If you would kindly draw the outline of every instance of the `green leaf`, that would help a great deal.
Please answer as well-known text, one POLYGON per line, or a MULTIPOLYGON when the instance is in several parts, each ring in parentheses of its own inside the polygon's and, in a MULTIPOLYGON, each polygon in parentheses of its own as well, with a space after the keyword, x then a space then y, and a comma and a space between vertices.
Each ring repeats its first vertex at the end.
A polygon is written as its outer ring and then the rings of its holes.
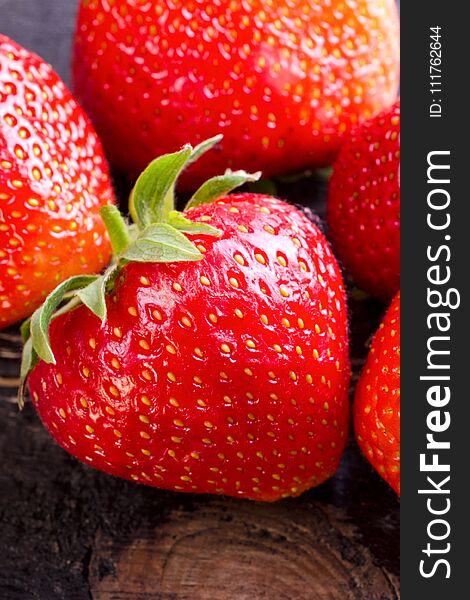
POLYGON ((173 208, 174 201, 173 196, 176 180, 186 165, 193 151, 192 146, 186 145, 178 152, 161 156, 152 162, 139 177, 131 194, 129 207, 132 217, 141 229, 153 223, 165 221, 167 215, 173 208))
POLYGON ((161 263, 172 262, 195 261, 200 260, 204 257, 189 240, 179 231, 167 224, 160 223, 149 226, 143 231, 138 239, 130 245, 123 255, 124 258, 130 261, 143 262, 154 262, 161 263))
POLYGON ((28 338, 24 344, 21 361, 20 378, 20 382, 17 399, 20 411, 24 408, 25 400, 27 376, 36 365, 38 361, 38 357, 33 347, 31 338, 28 338))
POLYGON ((35 365, 38 361, 38 357, 33 347, 32 340, 30 337, 25 343, 23 349, 21 364, 20 374, 22 378, 25 378, 35 365))
POLYGON ((25 403, 27 377, 23 377, 21 378, 20 379, 20 383, 18 388, 17 401, 18 406, 20 411, 22 411, 24 407, 25 403))
POLYGON ((22 339, 23 343, 27 343, 26 342, 30 337, 30 326, 31 320, 32 319, 28 318, 21 324, 20 328, 20 332, 22 339))
POLYGON ((246 183, 258 181, 261 176, 260 172, 250 174, 243 171, 233 171, 227 170, 224 176, 217 176, 205 182, 195 193, 187 204, 186 209, 192 208, 199 205, 209 203, 227 194, 234 189, 246 183))
POLYGON ((103 322, 105 321, 107 316, 106 295, 107 284, 112 276, 117 270, 117 266, 113 265, 101 276, 84 288, 79 290, 77 293, 78 298, 103 322))
POLYGON ((84 275, 82 276, 75 276, 63 282, 52 292, 48 296, 42 306, 33 313, 30 326, 31 330, 32 347, 41 359, 50 364, 55 364, 55 358, 50 345, 49 334, 49 326, 54 313, 57 308, 68 293, 85 287, 97 279, 97 275, 84 275))
POLYGON ((222 141, 224 135, 220 134, 204 141, 194 148, 188 161, 188 165, 193 163, 199 159, 200 157, 222 141))
MULTIPOLYGON (((26 390, 27 377, 39 361, 39 357, 33 347, 33 343, 31 337, 31 317, 22 323, 20 330, 23 342, 23 347, 20 374, 20 383, 18 391, 18 404, 21 411, 23 409, 26 390)), ((80 300, 74 296, 71 300, 64 305, 52 315, 51 320, 56 318, 56 317, 69 311, 80 304, 80 300)))
POLYGON ((178 211, 170 211, 167 221, 169 225, 182 232, 186 233, 208 235, 218 237, 222 236, 222 231, 212 226, 205 223, 195 222, 188 219, 178 211))
POLYGON ((114 255, 119 256, 129 244, 129 236, 128 227, 118 208, 113 205, 105 205, 100 210, 100 215, 105 224, 111 243, 114 255))
POLYGON ((61 315, 71 311, 73 309, 81 304, 80 299, 76 295, 72 295, 69 301, 62 305, 55 311, 51 318, 51 321, 61 315))
POLYGON ((140 233, 139 227, 135 224, 130 224, 128 228, 128 230, 130 242, 132 242, 139 237, 140 233))

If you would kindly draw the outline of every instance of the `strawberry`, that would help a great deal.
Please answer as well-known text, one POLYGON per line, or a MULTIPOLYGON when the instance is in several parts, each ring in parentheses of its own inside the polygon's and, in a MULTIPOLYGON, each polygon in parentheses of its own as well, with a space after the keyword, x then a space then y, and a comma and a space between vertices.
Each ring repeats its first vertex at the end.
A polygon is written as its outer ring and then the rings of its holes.
MULTIPOLYGON (((203 150, 186 146, 180 152, 155 160, 138 180, 131 198, 131 212, 137 224, 127 228, 115 207, 101 209, 117 256, 103 277, 75 277, 55 290, 26 326, 23 377, 29 373, 29 387, 33 402, 46 427, 64 449, 96 469, 145 484, 180 491, 221 494, 270 501, 297 494, 329 478, 335 471, 347 437, 349 365, 345 297, 339 268, 323 235, 299 210, 273 197, 248 193, 225 196, 227 192, 244 182, 258 177, 235 171, 208 181, 197 191, 182 214, 171 208, 176 175, 203 150), (73 309, 50 318, 65 292, 79 294, 69 299, 73 309)), ((205 145, 205 150, 218 141, 218 137, 205 145)))
POLYGON ((400 157, 400 104, 398 100, 393 107, 354 130, 342 148, 334 167, 329 188, 327 217, 330 234, 335 251, 359 286, 387 303, 399 289, 400 279, 400 183, 399 179, 400 157))
POLYGON ((251 0, 244 2, 196 0, 162 0, 158 2, 83 0, 79 10, 73 68, 76 92, 95 123, 112 162, 119 168, 132 174, 140 172, 155 155, 174 151, 187 141, 195 143, 224 131, 224 142, 190 170, 183 180, 183 187, 193 191, 200 182, 230 166, 262 170, 266 176, 292 171, 313 164, 328 164, 332 162, 345 132, 355 123, 373 115, 395 100, 398 85, 399 53, 398 15, 395 0, 275 0, 251 0))
POLYGON ((43 302, 45 297, 58 283, 74 274, 99 271, 109 260, 110 246, 99 212, 100 207, 113 201, 113 193, 101 145, 87 117, 49 65, 4 36, 0 34, 0 329, 29 315, 43 302))
POLYGON ((372 342, 369 355, 356 389, 354 405, 354 422, 357 441, 365 455, 377 471, 390 485, 399 496, 400 492, 400 296, 398 292, 392 303, 372 342))

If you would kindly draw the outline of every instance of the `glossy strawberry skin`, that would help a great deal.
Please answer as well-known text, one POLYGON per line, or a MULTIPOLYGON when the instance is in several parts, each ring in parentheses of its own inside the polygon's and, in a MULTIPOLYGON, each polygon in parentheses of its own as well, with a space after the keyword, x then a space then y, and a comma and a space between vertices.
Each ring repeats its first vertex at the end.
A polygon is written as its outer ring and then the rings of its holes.
POLYGON ((395 0, 302 0, 297 2, 258 0, 234 3, 225 0, 215 3, 204 0, 164 0, 153 4, 122 0, 112 5, 104 0, 81 3, 78 20, 74 60, 75 90, 94 122, 104 142, 110 159, 117 167, 133 174, 138 172, 157 155, 176 150, 188 141, 194 144, 222 132, 224 143, 190 169, 182 184, 189 188, 232 165, 249 171, 260 170, 267 176, 317 164, 331 164, 344 134, 355 123, 373 115, 395 100, 398 83, 399 55, 398 19, 395 0))
POLYGON ((400 105, 399 100, 392 108, 354 130, 342 148, 334 167, 329 189, 328 208, 328 225, 335 252, 360 287, 386 302, 390 301, 399 288, 400 280, 400 187, 399 178, 400 156, 400 105))
POLYGON ((101 206, 113 201, 113 193, 100 143, 88 119, 49 65, 0 34, 0 329, 30 315, 57 283, 72 275, 99 271, 109 260, 110 246, 98 211, 101 206))
POLYGON ((56 366, 40 362, 29 377, 30 392, 40 416, 60 445, 78 458, 103 471, 150 485, 181 491, 222 494, 268 501, 297 494, 324 481, 335 472, 347 437, 349 368, 346 307, 341 274, 322 233, 296 209, 274 198, 246 194, 230 196, 215 203, 194 208, 186 213, 191 220, 207 222, 224 230, 222 238, 188 235, 205 255, 201 262, 162 264, 131 263, 125 267, 108 302, 108 318, 103 327, 84 305, 52 321, 51 340, 58 361, 56 366))
POLYGON ((367 362, 356 389, 354 405, 354 423, 357 441, 365 455, 377 471, 390 485, 399 496, 400 492, 400 294, 398 293, 395 297, 373 340, 367 362))

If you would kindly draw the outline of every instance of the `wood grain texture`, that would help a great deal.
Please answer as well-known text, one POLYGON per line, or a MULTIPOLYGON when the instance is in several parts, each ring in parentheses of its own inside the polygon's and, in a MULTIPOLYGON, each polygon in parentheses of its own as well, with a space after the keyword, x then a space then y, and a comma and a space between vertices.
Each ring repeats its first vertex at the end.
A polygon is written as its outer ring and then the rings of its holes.
MULTIPOLYGON (((94 477, 72 473, 77 466, 68 465, 69 474, 59 471, 71 480, 63 483, 56 477, 50 478, 51 462, 39 477, 49 478, 49 484, 38 482, 31 474, 28 482, 14 482, 6 498, 17 501, 9 507, 2 545, 0 597, 16 599, 30 598, 165 599, 242 599, 246 598, 396 600, 399 596, 397 578, 381 564, 368 547, 368 538, 344 511, 318 499, 314 491, 298 501, 287 501, 276 505, 260 506, 225 499, 179 498, 158 492, 124 489, 115 483, 96 482, 94 477)), ((381 542, 390 554, 396 549, 390 541, 393 531, 383 530, 381 542)))
POLYGON ((193 512, 173 510, 170 520, 140 539, 130 542, 120 557, 113 573, 101 576, 100 561, 112 562, 116 550, 108 540, 98 539, 90 565, 90 578, 96 597, 106 600, 132 597, 142 599, 165 598, 212 600, 264 598, 311 600, 378 600, 398 597, 397 585, 384 570, 376 568, 368 551, 351 540, 354 527, 344 521, 342 513, 330 514, 328 507, 314 501, 294 502, 265 506, 221 500, 214 500, 205 505, 199 504, 193 512))

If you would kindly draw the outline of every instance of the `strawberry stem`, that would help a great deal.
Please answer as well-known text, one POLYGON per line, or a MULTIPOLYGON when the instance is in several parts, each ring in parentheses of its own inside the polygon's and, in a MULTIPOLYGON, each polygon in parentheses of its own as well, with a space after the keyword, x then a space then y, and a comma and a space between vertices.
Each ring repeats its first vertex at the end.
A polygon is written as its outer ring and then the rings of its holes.
MULTIPOLYGON (((197 222, 174 210, 175 188, 178 177, 185 168, 222 140, 222 136, 215 136, 193 148, 189 145, 184 146, 180 151, 162 156, 153 161, 139 177, 130 196, 129 209, 135 224, 128 224, 115 206, 109 205, 102 207, 100 214, 106 227, 114 254, 113 260, 104 274, 75 276, 63 282, 48 295, 44 303, 22 327, 24 345, 19 396, 20 407, 24 403, 25 383, 28 375, 40 359, 49 364, 56 363, 49 337, 49 325, 56 316, 83 304, 103 322, 107 317, 106 298, 121 268, 128 262, 142 262, 159 263, 199 261, 205 258, 185 234, 221 236, 223 232, 205 223, 197 222)), ((240 185, 259 180, 260 173, 250 174, 240 171, 233 172, 229 170, 222 176, 213 178, 201 186, 189 203, 188 208, 214 201, 240 185)))
POLYGON ((110 240, 114 256, 119 256, 122 254, 129 244, 130 239, 128 227, 119 210, 115 205, 105 205, 100 210, 100 215, 106 227, 110 240))

